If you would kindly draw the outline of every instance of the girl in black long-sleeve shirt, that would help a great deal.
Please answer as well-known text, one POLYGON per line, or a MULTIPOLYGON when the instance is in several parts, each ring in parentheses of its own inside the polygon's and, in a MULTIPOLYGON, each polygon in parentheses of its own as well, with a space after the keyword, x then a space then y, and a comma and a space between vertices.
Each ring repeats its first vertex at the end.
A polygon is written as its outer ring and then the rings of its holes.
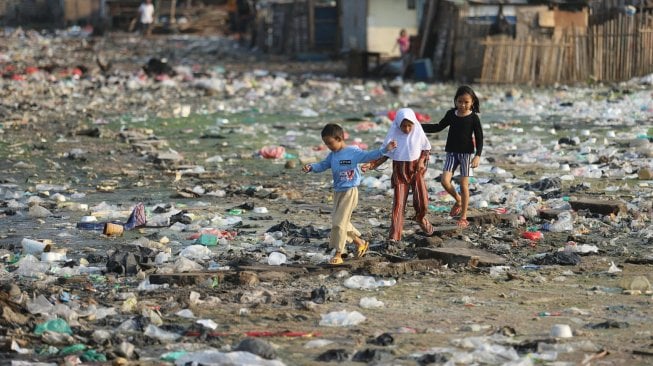
POLYGON ((469 178, 472 168, 478 167, 483 147, 483 133, 478 113, 480 113, 480 105, 479 100, 472 88, 468 86, 460 86, 457 91, 454 98, 455 108, 447 111, 443 119, 437 124, 423 124, 422 127, 425 133, 439 132, 449 127, 445 150, 446 155, 441 182, 444 189, 456 200, 450 212, 450 216, 455 217, 459 215, 458 225, 463 228, 468 226, 467 215, 469 200, 469 178), (452 183, 453 172, 459 167, 461 172, 460 195, 456 191, 452 183))

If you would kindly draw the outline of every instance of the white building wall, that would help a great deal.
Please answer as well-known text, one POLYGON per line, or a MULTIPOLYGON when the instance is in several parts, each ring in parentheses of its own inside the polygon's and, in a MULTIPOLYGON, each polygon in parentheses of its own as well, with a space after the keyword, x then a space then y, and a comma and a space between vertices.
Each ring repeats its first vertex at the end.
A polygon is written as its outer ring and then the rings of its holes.
POLYGON ((399 48, 394 46, 397 38, 401 29, 406 29, 408 36, 418 34, 418 22, 416 9, 407 9, 407 0, 368 0, 368 6, 367 29, 367 48, 369 52, 379 52, 384 56, 399 56, 399 48))

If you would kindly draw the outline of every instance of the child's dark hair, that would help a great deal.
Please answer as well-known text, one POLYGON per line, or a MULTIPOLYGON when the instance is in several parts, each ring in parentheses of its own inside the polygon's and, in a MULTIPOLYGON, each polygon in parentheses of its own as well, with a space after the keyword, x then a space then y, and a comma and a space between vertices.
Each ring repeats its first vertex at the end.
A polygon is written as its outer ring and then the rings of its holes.
POLYGON ((340 125, 336 124, 330 123, 326 125, 325 126, 321 132, 321 137, 323 138, 327 137, 338 138, 341 140, 344 140, 344 131, 343 129, 340 125))
POLYGON ((461 85, 457 90, 454 99, 454 106, 459 96, 466 94, 470 95, 472 99, 473 104, 472 108, 473 112, 478 113, 480 113, 480 103, 478 98, 475 93, 471 87, 466 85, 461 85))

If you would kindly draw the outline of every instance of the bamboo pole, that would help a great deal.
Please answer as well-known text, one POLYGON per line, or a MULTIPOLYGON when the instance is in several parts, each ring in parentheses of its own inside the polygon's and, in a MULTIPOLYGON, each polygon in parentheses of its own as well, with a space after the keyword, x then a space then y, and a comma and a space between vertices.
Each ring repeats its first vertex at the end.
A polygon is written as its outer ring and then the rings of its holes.
MULTIPOLYGON (((610 47, 608 53, 613 52, 613 60, 615 52, 617 57, 620 57, 621 55, 618 45, 618 39, 615 35, 617 31, 618 23, 619 19, 618 18, 611 21, 609 34, 610 40, 610 47)), ((610 77, 610 81, 617 81, 617 68, 612 66, 619 63, 621 60, 617 59, 612 62, 608 62, 607 65, 609 72, 610 77)))
POLYGON ((604 61, 604 43, 606 39, 605 34, 605 30, 608 26, 606 24, 602 24, 599 29, 600 29, 600 38, 599 45, 598 62, 599 60, 598 70, 599 72, 597 76, 598 80, 601 81, 605 79, 604 74, 603 59, 604 61))
POLYGON ((522 77, 523 71, 524 49, 525 46, 522 42, 517 49, 516 61, 515 68, 515 76, 516 80, 520 83, 524 83, 524 79, 522 77))
POLYGON ((488 39, 489 38, 485 37, 485 41, 483 42, 485 46, 485 51, 483 54, 483 62, 481 65, 481 81, 484 82, 487 78, 487 70, 489 66, 490 58, 490 53, 492 50, 488 43, 488 39))
POLYGON ((605 24, 601 24, 597 29, 597 47, 595 56, 597 63, 597 73, 596 77, 598 81, 603 79, 603 65, 602 61, 603 57, 603 52, 604 32, 605 24))
POLYGON ((636 76, 636 70, 635 66, 637 51, 638 51, 635 47, 635 40, 637 36, 637 32, 636 32, 638 20, 637 14, 634 18, 633 16, 629 23, 628 30, 629 35, 628 44, 627 48, 630 56, 629 71, 631 75, 636 76))
POLYGON ((625 48, 628 35, 624 32, 626 25, 626 19, 624 15, 620 15, 618 19, 618 26, 617 33, 615 36, 619 43, 619 47, 620 57, 619 63, 616 68, 617 74, 617 80, 623 80, 628 77, 627 71, 628 63, 627 65, 628 56, 625 48))
MULTIPOLYGON (((618 18, 610 22, 610 28, 609 33, 610 45, 608 53, 612 52, 614 58, 614 53, 616 53, 617 59, 613 62, 606 62, 606 66, 607 66, 610 77, 609 81, 613 81, 617 80, 616 69, 613 65, 618 63, 620 55, 619 49, 617 41, 617 37, 615 37, 616 30, 617 28, 618 18)), ((610 60, 609 55, 606 60, 610 60)))
POLYGON ((506 45, 507 51, 507 61, 504 65, 506 77, 506 81, 513 83, 514 81, 514 71, 515 65, 514 52, 515 48, 510 46, 506 45))
MULTIPOLYGON (((544 53, 545 65, 546 65, 544 83, 547 84, 552 84, 554 81, 554 73, 555 75, 554 68, 558 62, 554 62, 553 55, 557 53, 557 47, 547 47, 542 47, 544 53)), ((549 41, 552 43, 554 41, 549 41)))
POLYGON ((523 56, 521 61, 522 65, 521 69, 520 78, 521 79, 530 84, 529 71, 532 67, 531 63, 530 50, 531 46, 527 40, 522 49, 523 56))
MULTIPOLYGON (((537 48, 534 43, 531 43, 531 58, 533 65, 531 68, 531 74, 530 78, 532 82, 537 82, 536 78, 539 72, 538 68, 540 67, 539 62, 540 62, 537 57, 537 48)), ((532 37, 528 37, 528 39, 532 41, 532 37)))
POLYGON ((624 19, 624 24, 623 31, 625 35, 623 42, 623 46, 622 48, 624 53, 625 63, 624 68, 625 78, 627 79, 633 76, 631 68, 631 63, 632 57, 630 49, 630 41, 632 35, 630 31, 630 26, 632 22, 632 17, 627 17, 629 18, 624 19))
POLYGON ((608 40, 607 33, 609 25, 609 23, 605 23, 607 24, 602 25, 602 31, 601 54, 601 73, 599 81, 600 80, 607 80, 607 74, 605 68, 606 55, 606 51, 608 48, 608 43, 607 45, 608 40))
POLYGON ((653 44, 653 32, 647 31, 645 34, 646 36, 644 40, 644 44, 640 45, 641 49, 646 50, 646 54, 642 63, 644 70, 641 74, 646 74, 653 71, 653 47, 651 47, 653 44))
POLYGON ((495 82, 499 81, 500 73, 500 69, 498 65, 501 65, 503 53, 502 51, 503 51, 499 44, 495 49, 496 49, 496 61, 494 69, 494 74, 493 72, 492 78, 495 82))
POLYGON ((615 50, 617 50, 614 34, 616 26, 616 21, 612 20, 609 24, 608 31, 608 42, 609 40, 608 46, 606 49, 605 67, 606 67, 608 75, 608 80, 611 81, 615 80, 615 76, 614 74, 615 68, 611 67, 614 62, 610 62, 611 56, 614 57, 615 55, 615 50))
POLYGON ((605 33, 605 38, 607 42, 606 46, 604 48, 604 58, 605 80, 610 82, 612 79, 611 70, 609 66, 609 62, 611 54, 614 50, 613 40, 611 36, 614 22, 609 21, 606 28, 605 33))
POLYGON ((591 68, 592 75, 595 79, 596 78, 597 70, 597 46, 598 48, 597 41, 597 26, 593 26, 591 29, 591 38, 592 36, 591 43, 590 58, 592 69, 591 68))
POLYGON ((592 59, 590 56, 590 39, 587 37, 590 37, 590 33, 589 30, 586 30, 586 33, 582 39, 582 44, 580 48, 580 60, 579 67, 582 76, 581 80, 585 81, 588 80, 591 73, 591 67, 590 63, 592 59))

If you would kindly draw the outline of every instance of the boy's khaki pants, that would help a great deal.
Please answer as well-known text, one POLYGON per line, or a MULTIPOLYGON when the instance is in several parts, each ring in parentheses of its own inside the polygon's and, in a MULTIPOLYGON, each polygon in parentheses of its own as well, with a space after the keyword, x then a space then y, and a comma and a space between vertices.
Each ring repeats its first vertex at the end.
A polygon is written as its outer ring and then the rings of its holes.
POLYGON ((343 192, 335 192, 334 197, 334 209, 332 215, 332 226, 330 238, 330 247, 341 253, 344 253, 346 242, 352 242, 355 237, 360 237, 361 233, 351 224, 352 211, 357 207, 358 199, 358 191, 357 187, 355 187, 343 192))

